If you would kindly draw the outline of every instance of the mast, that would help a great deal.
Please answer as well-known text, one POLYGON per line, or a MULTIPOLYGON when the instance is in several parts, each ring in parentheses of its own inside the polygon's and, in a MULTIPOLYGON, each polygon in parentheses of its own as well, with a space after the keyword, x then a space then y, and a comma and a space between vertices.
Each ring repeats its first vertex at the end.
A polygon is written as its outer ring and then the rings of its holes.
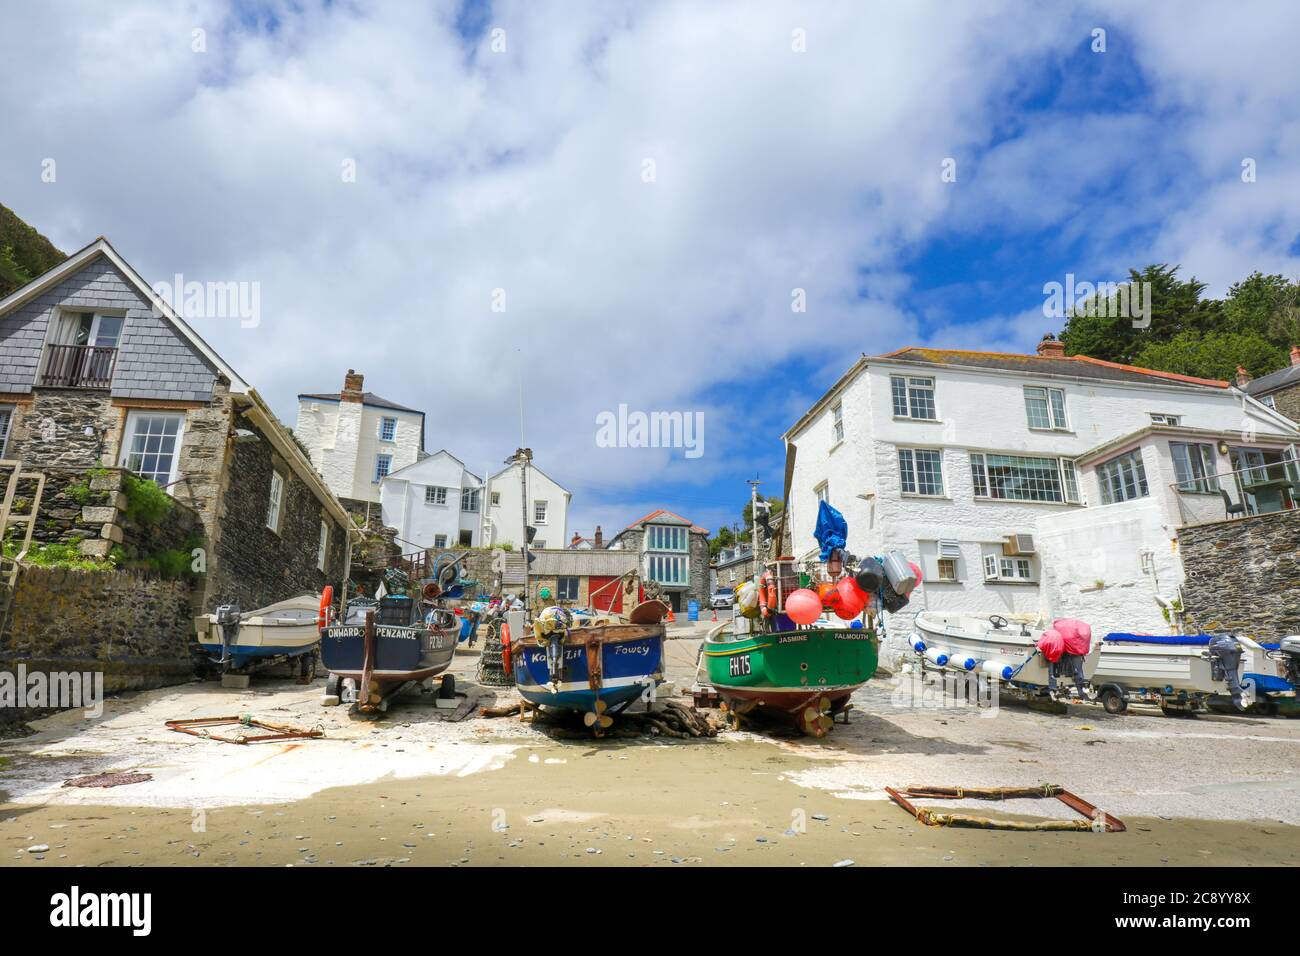
POLYGON ((529 569, 529 541, 527 471, 532 455, 531 449, 521 447, 515 452, 514 460, 520 467, 521 496, 522 538, 522 546, 524 585, 523 601, 526 614, 530 610, 529 569))

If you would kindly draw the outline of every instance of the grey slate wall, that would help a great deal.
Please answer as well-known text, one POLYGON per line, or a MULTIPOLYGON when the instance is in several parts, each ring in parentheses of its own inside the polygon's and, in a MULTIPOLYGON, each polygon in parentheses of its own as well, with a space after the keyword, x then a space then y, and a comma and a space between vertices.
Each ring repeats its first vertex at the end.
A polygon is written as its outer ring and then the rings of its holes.
POLYGON ((165 319, 154 314, 152 307, 105 257, 98 256, 73 275, 0 318, 0 392, 29 393, 34 386, 50 322, 59 307, 87 310, 100 308, 126 311, 126 319, 110 391, 113 397, 198 401, 209 400, 217 372, 165 319))

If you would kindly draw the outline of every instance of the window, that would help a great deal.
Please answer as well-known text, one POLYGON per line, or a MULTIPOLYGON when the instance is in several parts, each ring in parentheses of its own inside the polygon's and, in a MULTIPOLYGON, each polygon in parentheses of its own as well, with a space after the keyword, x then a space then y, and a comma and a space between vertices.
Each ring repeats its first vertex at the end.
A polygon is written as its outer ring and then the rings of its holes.
POLYGON ((547 522, 547 501, 534 501, 534 525, 545 525, 547 522))
POLYGON ((938 450, 901 448, 898 450, 901 488, 904 494, 938 497, 943 496, 944 490, 942 471, 942 453, 938 450))
POLYGON ((1064 391, 1058 388, 1026 387, 1023 392, 1029 428, 1033 429, 1056 430, 1064 430, 1068 428, 1065 411, 1064 391))
POLYGON ((390 454, 378 454, 376 458, 375 476, 374 481, 377 483, 382 481, 391 471, 392 457, 390 454))
POLYGON ((380 422, 380 440, 387 442, 391 442, 395 440, 395 436, 397 424, 397 419, 389 417, 383 417, 380 422))
POLYGON ((1077 476, 1073 462, 1066 459, 1046 458, 996 454, 972 453, 970 457, 975 497, 1000 500, 1079 503, 1077 476))
POLYGON ((934 378, 899 376, 891 376, 891 386, 894 416, 922 420, 937 420, 934 392, 934 378))
POLYGON ((1220 490, 1218 480, 1214 477, 1215 463, 1213 448, 1210 444, 1196 443, 1170 442, 1170 447, 1179 492, 1210 494, 1218 494, 1220 490))
POLYGON ((957 559, 953 558, 939 558, 937 562, 938 577, 938 581, 954 582, 958 581, 957 572, 957 559))
POLYGON ((444 533, 435 535, 434 545, 436 549, 445 549, 447 545, 447 537, 444 533))
POLYGON ((60 313, 58 321, 54 324, 49 344, 56 345, 92 346, 102 348, 114 348, 118 345, 125 319, 123 315, 109 315, 92 312, 65 312, 60 313))
POLYGON ((165 487, 176 480, 184 419, 183 415, 146 412, 131 412, 128 417, 126 433, 120 464, 125 468, 144 478, 150 479, 165 487))
POLYGON ((814 488, 814 493, 818 502, 823 502, 830 503, 828 482, 824 481, 814 488))
POLYGON ((273 470, 271 475, 270 494, 266 519, 266 527, 275 532, 279 532, 280 522, 284 493, 284 481, 279 472, 273 470))
POLYGON ((1032 559, 1025 557, 1010 557, 993 554, 986 554, 983 559, 984 563, 985 579, 989 581, 1011 581, 1030 582, 1034 581, 1032 559))
POLYGON ((492 492, 490 497, 491 505, 495 507, 500 505, 500 492, 496 492, 492 492))
POLYGON ((1175 426, 1181 425, 1181 416, 1161 413, 1149 413, 1153 424, 1175 426))
POLYGON ((571 601, 577 601, 579 593, 579 582, 580 580, 578 576, 561 576, 557 577, 556 596, 556 600, 571 601))
POLYGON ((325 572, 329 538, 329 525, 322 519, 320 526, 320 530, 318 548, 317 567, 321 572, 325 572))
POLYGON ((682 585, 688 583, 688 559, 682 556, 651 554, 647 555, 648 575, 650 579, 663 584, 676 585, 682 585))
POLYGON ((1270 408, 1275 410, 1275 398, 1272 394, 1264 396, 1260 399, 1261 403, 1270 408))
POLYGON ((4 458, 7 445, 7 440, 11 427, 14 410, 14 406, 10 406, 0 405, 0 458, 4 458))
POLYGON ((1148 496, 1149 492, 1140 450, 1134 450, 1102 464, 1096 468, 1100 483, 1103 503, 1110 504, 1148 496))
POLYGON ((842 402, 837 402, 832 409, 833 446, 843 441, 844 437, 843 412, 842 402))
POLYGON ((468 547, 472 546, 473 535, 471 530, 462 529, 459 533, 459 544, 463 547, 468 547))
POLYGON ((445 506, 447 501, 447 488, 439 486, 427 486, 425 489, 425 504, 432 505, 445 506))
POLYGON ((688 529, 682 526, 651 525, 646 528, 646 551, 680 551, 684 552, 688 550, 688 529))
POLYGON ((480 507, 480 489, 476 487, 468 487, 462 489, 461 496, 461 510, 464 512, 478 512, 480 507))

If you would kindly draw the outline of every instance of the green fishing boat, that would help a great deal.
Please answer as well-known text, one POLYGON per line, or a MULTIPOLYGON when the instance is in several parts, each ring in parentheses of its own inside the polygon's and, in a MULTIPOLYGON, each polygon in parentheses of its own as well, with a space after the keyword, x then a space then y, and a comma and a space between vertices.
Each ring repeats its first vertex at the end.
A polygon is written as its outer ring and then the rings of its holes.
POLYGON ((851 694, 873 676, 877 668, 879 641, 875 630, 864 627, 811 627, 804 629, 752 634, 721 633, 706 640, 702 649, 708 677, 737 723, 757 710, 792 721, 803 733, 822 738, 832 729, 834 716, 845 708, 851 694))

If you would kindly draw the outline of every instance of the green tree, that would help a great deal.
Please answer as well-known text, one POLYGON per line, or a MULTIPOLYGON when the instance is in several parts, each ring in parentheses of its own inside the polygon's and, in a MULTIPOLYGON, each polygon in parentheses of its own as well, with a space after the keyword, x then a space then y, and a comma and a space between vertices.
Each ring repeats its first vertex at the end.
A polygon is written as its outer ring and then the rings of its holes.
POLYGON ((42 274, 65 260, 67 256, 56 248, 42 235, 6 207, 0 204, 0 297, 6 296, 35 277, 42 274))
POLYGON ((1234 332, 1226 331, 1204 334, 1194 331, 1183 332, 1164 342, 1153 342, 1145 346, 1133 363, 1137 366, 1199 377, 1233 381, 1239 364, 1254 376, 1266 374, 1286 364, 1287 352, 1253 331, 1234 332))

